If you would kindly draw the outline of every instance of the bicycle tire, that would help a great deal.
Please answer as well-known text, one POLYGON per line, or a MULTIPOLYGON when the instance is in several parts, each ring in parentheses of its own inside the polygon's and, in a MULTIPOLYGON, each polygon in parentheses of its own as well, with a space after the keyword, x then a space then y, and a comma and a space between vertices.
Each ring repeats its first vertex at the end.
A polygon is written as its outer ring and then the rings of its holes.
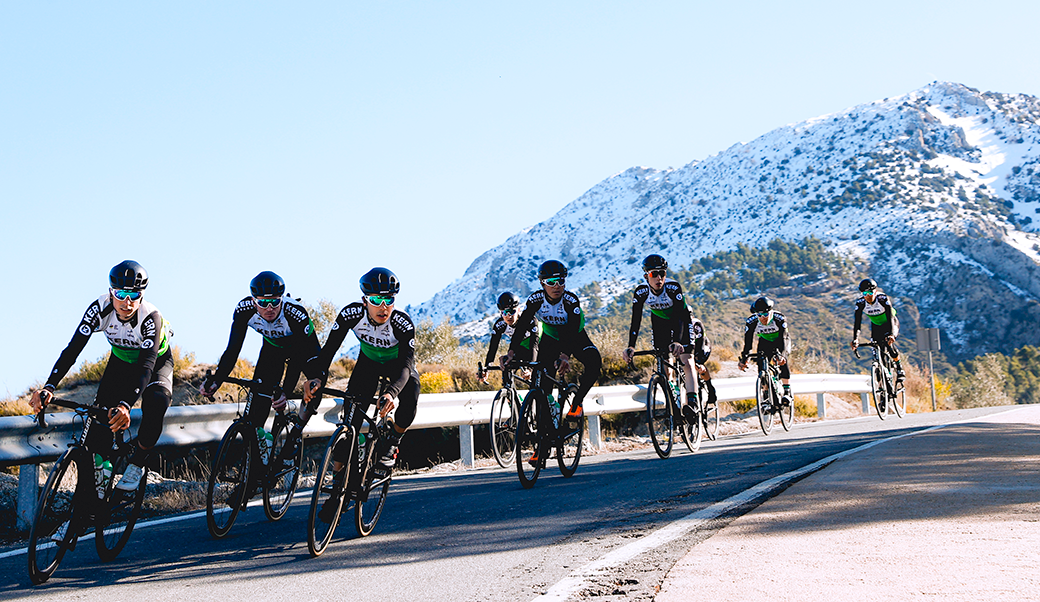
POLYGON ((516 450, 516 428, 518 421, 518 405, 515 399, 515 391, 510 388, 501 388, 492 403, 491 418, 489 429, 493 453, 498 464, 504 468, 508 468, 513 461, 516 450))
POLYGON ((677 415, 681 417, 682 421, 680 428, 681 437, 690 452, 695 453, 699 450, 703 439, 702 414, 703 401, 698 395, 697 402, 698 407, 695 408, 695 414, 696 418, 692 424, 687 421, 681 411, 677 415))
POLYGON ((665 459, 669 457, 673 445, 674 435, 674 422, 672 414, 672 407, 673 403, 668 381, 656 372, 651 377, 647 387, 646 410, 647 425, 652 443, 656 452, 660 458, 665 459))
POLYGON ((793 426, 794 418, 794 411, 795 403, 794 403, 793 394, 789 403, 786 407, 781 402, 778 414, 779 414, 781 424, 785 432, 789 432, 793 426))
POLYGON ((871 371, 872 393, 877 414, 881 420, 885 420, 887 412, 887 384, 884 379, 883 368, 879 362, 873 362, 871 371))
POLYGON ((339 522, 345 501, 345 488, 346 478, 341 482, 334 482, 334 450, 339 441, 344 441, 349 447, 348 459, 343 470, 350 471, 354 463, 356 432, 352 427, 340 425, 329 440, 314 484, 308 520, 308 548, 312 556, 317 557, 323 553, 331 539, 339 522), (321 514, 327 501, 329 505, 330 522, 323 521, 321 514))
POLYGON ((148 471, 146 466, 137 489, 129 493, 114 488, 115 474, 122 474, 128 464, 125 459, 121 459, 119 468, 109 481, 106 493, 107 516, 103 519, 99 516, 96 520, 95 539, 95 546, 100 559, 104 562, 109 562, 115 559, 125 546, 129 539, 140 513, 146 491, 148 471))
POLYGON ((524 489, 531 489, 537 480, 545 460, 544 455, 549 452, 542 444, 542 434, 538 424, 538 417, 539 413, 536 409, 540 402, 545 403, 544 393, 537 389, 532 389, 526 397, 521 407, 520 418, 517 429, 517 441, 515 457, 515 462, 519 480, 524 489), (534 457, 540 458, 535 461, 530 461, 534 457))
POLYGON ((207 490, 207 507, 206 514, 209 531, 214 538, 222 538, 229 532, 245 503, 250 476, 250 466, 256 444, 255 430, 247 422, 235 421, 222 438, 209 478, 207 490))
POLYGON ((772 409, 773 397, 773 388, 770 382, 771 376, 767 369, 761 369, 757 380, 756 391, 756 408, 761 427, 764 435, 768 436, 772 430, 774 418, 774 414, 772 409))
POLYGON ((272 463, 268 469, 262 485, 263 506, 265 514, 270 521, 278 521, 285 515, 289 508, 299 483, 300 473, 303 462, 304 445, 302 439, 292 459, 291 467, 281 463, 283 449, 288 439, 288 435, 291 429, 291 423, 284 415, 280 414, 276 416, 272 427, 273 443, 271 453, 272 463))
MULTIPOLYGON (((574 475, 579 463, 583 448, 585 428, 586 430, 584 411, 582 407, 581 416, 576 420, 570 419, 564 416, 560 428, 560 438, 556 448, 558 464, 561 474, 567 479, 574 475)), ((566 387, 561 402, 561 412, 568 411, 577 390, 577 385, 571 384, 566 387)))
MULTIPOLYGON (((705 433, 711 441, 717 440, 719 425, 719 403, 717 400, 714 405, 709 409, 705 409, 703 414, 704 418, 704 427, 705 433)), ((701 384, 700 389, 699 398, 707 400, 706 396, 708 392, 704 382, 700 381, 701 384)))
POLYGON ((48 580, 60 563, 66 552, 74 546, 79 526, 73 521, 79 464, 76 460, 77 449, 70 449, 63 453, 55 463, 38 500, 36 513, 30 530, 28 552, 28 569, 31 582, 38 585, 48 580), (69 522, 64 537, 61 541, 56 542, 51 538, 65 522, 69 522))
POLYGON ((906 393, 905 388, 900 387, 893 398, 891 404, 893 409, 898 417, 901 418, 906 414, 906 393))
POLYGON ((391 474, 381 474, 374 470, 372 455, 375 449, 374 444, 370 443, 366 456, 367 470, 363 489, 359 494, 354 506, 355 510, 355 527, 359 537, 365 537, 371 534, 384 508, 391 480, 391 474))

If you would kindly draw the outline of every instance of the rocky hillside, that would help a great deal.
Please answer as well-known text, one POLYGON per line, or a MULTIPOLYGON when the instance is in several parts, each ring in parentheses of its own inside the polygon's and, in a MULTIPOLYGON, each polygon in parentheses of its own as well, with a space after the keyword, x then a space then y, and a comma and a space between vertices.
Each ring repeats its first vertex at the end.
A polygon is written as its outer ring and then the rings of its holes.
MULTIPOLYGON (((595 281, 601 303, 629 290, 639 273, 639 261, 648 253, 661 252, 675 265, 685 266, 702 257, 744 245, 761 246, 776 237, 793 242, 811 235, 860 265, 894 294, 912 301, 921 315, 920 325, 943 328, 945 348, 953 359, 1035 343, 1035 330, 1040 321, 1040 125, 1040 100, 1032 96, 983 92, 958 84, 937 82, 901 97, 881 100, 774 130, 752 141, 670 171, 636 167, 601 182, 550 219, 521 232, 477 258, 457 281, 411 312, 420 319, 449 319, 462 326, 487 316, 501 290, 529 293, 536 285, 535 270, 543 259, 559 258, 573 268, 568 287, 576 290, 595 281)), ((811 284, 815 275, 806 273, 803 284, 811 284)))

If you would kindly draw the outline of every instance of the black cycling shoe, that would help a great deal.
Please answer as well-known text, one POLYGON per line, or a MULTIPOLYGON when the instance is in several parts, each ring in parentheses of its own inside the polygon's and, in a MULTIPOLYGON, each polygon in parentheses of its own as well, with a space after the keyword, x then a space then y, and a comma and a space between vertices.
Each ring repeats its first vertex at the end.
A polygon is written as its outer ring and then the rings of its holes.
POLYGON ((692 424, 696 421, 697 417, 697 412, 692 406, 688 405, 684 405, 682 409, 682 417, 687 424, 692 424))

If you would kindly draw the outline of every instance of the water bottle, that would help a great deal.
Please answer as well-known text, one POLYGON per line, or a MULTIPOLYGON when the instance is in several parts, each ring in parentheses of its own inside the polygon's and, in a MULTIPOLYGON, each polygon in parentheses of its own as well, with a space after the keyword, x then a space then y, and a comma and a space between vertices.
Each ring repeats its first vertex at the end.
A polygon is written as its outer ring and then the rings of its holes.
POLYGON ((102 458, 99 454, 94 454, 94 471, 96 491, 99 499, 104 499, 106 490, 113 473, 113 468, 111 462, 102 458))
POLYGON ((271 452, 273 445, 273 437, 272 433, 268 432, 262 427, 257 427, 256 432, 258 440, 262 465, 267 465, 269 461, 271 452))
POLYGON ((676 383, 672 382, 673 383, 670 383, 673 395, 673 397, 677 400, 681 399, 680 398, 679 388, 676 383))
POLYGON ((559 404, 557 404, 552 394, 549 394, 548 397, 549 405, 554 427, 558 427, 560 420, 560 409, 559 404))
POLYGON ((359 463, 363 464, 365 462, 366 442, 366 435, 363 433, 359 433, 358 442, 358 451, 359 463))

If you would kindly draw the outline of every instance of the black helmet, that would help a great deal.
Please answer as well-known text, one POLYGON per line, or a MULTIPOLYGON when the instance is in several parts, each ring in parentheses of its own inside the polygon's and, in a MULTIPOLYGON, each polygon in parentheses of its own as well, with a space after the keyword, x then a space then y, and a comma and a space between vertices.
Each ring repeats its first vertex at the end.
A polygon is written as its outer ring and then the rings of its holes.
POLYGON ((874 290, 878 288, 876 281, 870 278, 862 280, 859 284, 859 290, 861 293, 865 292, 869 290, 874 290))
POLYGON ((504 292, 498 297, 497 306, 499 310, 503 310, 516 308, 520 302, 519 298, 511 292, 504 292))
POLYGON ((752 304, 750 308, 753 313, 760 313, 772 310, 774 303, 769 297, 760 297, 752 304))
POLYGON ((652 270, 661 269, 668 269, 668 263, 666 259, 660 255, 656 254, 652 254, 643 259, 642 268, 644 273, 652 270))
POLYGON ((566 278, 568 271, 566 267, 562 262, 555 260, 548 260, 541 264, 539 268, 538 276, 540 280, 556 277, 561 277, 566 278))
POLYGON ((387 268, 378 267, 371 270, 361 277, 360 282, 361 291, 366 295, 395 295, 399 292, 400 286, 400 282, 394 273, 387 268))
POLYGON ((285 284, 283 279, 278 275, 271 271, 263 271, 253 278, 250 283, 250 289, 252 296, 256 297, 271 296, 281 297, 285 292, 285 284))
POLYGON ((109 276, 111 289, 122 290, 143 291, 147 287, 148 281, 147 273, 143 267, 135 261, 129 260, 125 260, 111 268, 109 276))

